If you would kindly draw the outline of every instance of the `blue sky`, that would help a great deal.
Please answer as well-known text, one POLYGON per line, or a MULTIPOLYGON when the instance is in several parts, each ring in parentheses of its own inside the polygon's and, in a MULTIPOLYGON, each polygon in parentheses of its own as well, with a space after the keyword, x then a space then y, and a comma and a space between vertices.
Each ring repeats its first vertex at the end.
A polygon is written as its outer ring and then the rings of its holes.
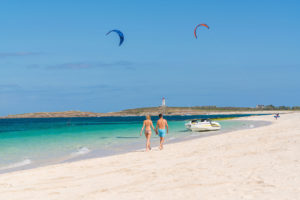
POLYGON ((300 54, 300 5, 299 1, 282 0, 240 1, 229 0, 225 1, 162 1, 158 0, 146 1, 98 1, 94 0, 78 1, 37 1, 29 0, 25 1, 3 0, 0 7, 0 115, 33 112, 74 110, 101 112, 117 111, 123 109, 148 106, 159 106, 162 96, 166 97, 168 106, 187 106, 206 105, 229 106, 254 106, 258 104, 291 105, 299 105, 300 99, 300 54), (110 29, 121 29, 125 35, 125 41, 121 47, 118 46, 118 38, 115 34, 105 35, 110 29), (193 35, 193 28, 200 23, 207 23, 211 29, 199 28, 197 40, 193 35))

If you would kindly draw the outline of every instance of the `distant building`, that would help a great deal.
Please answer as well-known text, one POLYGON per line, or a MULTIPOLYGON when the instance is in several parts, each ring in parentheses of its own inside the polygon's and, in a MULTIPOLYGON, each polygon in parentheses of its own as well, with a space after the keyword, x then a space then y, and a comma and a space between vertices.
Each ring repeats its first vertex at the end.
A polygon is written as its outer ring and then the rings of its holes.
POLYGON ((259 109, 264 109, 266 107, 263 105, 256 105, 256 108, 259 109))
POLYGON ((166 105, 165 98, 163 96, 162 101, 162 105, 160 106, 165 107, 166 105))

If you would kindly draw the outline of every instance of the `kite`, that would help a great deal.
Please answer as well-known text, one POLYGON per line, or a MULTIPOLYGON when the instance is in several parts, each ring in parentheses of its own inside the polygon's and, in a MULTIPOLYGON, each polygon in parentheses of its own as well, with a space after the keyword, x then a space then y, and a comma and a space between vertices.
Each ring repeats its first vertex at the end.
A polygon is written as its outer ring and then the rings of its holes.
POLYGON ((109 33, 113 32, 117 33, 120 38, 119 46, 121 46, 124 41, 124 34, 119 30, 113 30, 109 31, 106 35, 111 34, 109 33))
POLYGON ((199 24, 195 27, 194 31, 194 35, 197 40, 197 31, 198 27, 203 26, 209 29, 209 26, 206 24, 199 24))

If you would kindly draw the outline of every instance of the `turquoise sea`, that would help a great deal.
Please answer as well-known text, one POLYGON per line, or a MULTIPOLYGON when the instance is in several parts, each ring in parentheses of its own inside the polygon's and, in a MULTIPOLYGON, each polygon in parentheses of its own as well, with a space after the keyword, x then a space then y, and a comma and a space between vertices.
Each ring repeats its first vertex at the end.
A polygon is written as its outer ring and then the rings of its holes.
MULTIPOLYGON (((145 139, 144 136, 139 136, 140 131, 144 117, 100 117, 98 118, 50 118, 28 119, 0 119, 0 173, 46 165, 83 159, 110 155, 139 150, 144 148, 145 139)), ((188 120, 198 118, 220 118, 250 116, 248 115, 216 115, 204 116, 199 115, 195 116, 166 116, 169 123, 170 131, 166 139, 167 143, 174 142, 200 137, 224 133, 234 129, 251 128, 258 125, 253 122, 238 120, 221 120, 219 121, 222 126, 222 130, 217 132, 195 133, 186 130, 184 125, 188 120)), ((159 144, 159 139, 154 133, 151 140, 153 148, 159 144)), ((153 122, 157 120, 157 117, 152 117, 153 122)))

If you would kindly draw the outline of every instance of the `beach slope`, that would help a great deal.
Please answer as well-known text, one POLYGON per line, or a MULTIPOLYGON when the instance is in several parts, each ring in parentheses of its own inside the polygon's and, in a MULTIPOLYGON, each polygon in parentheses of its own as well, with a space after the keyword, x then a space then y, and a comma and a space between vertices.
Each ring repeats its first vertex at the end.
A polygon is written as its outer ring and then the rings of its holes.
POLYGON ((250 117, 245 120, 258 120, 273 121, 271 125, 262 127, 236 131, 230 133, 165 145, 165 150, 160 151, 156 148, 148 153, 141 151, 107 157, 49 166, 23 171, 14 172, 0 175, 0 199, 41 199, 45 200, 50 199, 98 199, 195 199, 224 199, 229 200, 240 199, 281 199, 300 199, 300 113, 283 114, 278 121, 271 116, 260 116, 250 117))

